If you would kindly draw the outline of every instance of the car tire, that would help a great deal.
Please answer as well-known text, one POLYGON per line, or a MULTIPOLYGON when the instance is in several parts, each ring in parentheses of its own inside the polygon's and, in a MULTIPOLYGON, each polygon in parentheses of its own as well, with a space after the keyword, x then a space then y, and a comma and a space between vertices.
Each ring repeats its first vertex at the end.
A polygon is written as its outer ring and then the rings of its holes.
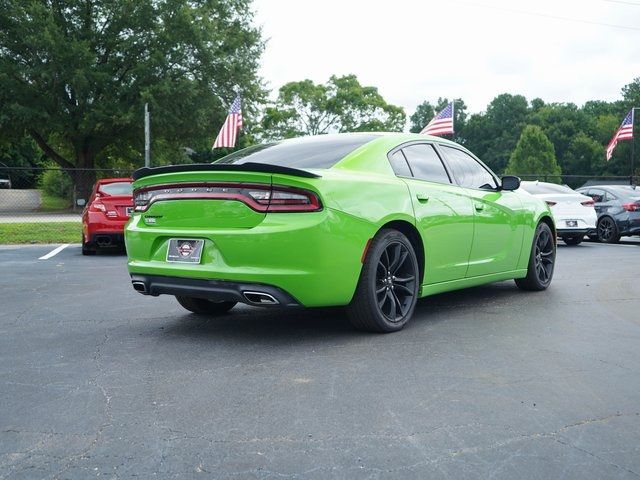
POLYGON ((544 222, 540 222, 536 229, 532 244, 526 277, 515 279, 515 283, 520 289, 530 291, 539 291, 544 290, 550 285, 553 275, 556 253, 556 242, 550 227, 544 222))
POLYGON ((609 243, 611 244, 618 243, 620 239, 620 234, 616 223, 614 219, 607 216, 599 219, 597 226, 598 240, 602 243, 609 243))
POLYGON ((201 298, 182 296, 176 296, 175 298, 181 306, 190 311, 197 314, 212 315, 218 315, 226 313, 238 303, 234 301, 229 301, 217 302, 201 298))
POLYGON ((95 255, 96 253, 96 248, 89 242, 85 242, 83 236, 82 241, 82 255, 87 256, 95 255))
POLYGON ((579 245, 583 240, 583 236, 577 235, 573 236, 565 236, 561 237, 565 244, 568 245, 579 245))
POLYGON ((368 248, 354 296, 347 310, 352 325, 359 330, 382 333, 398 331, 411 319, 417 302, 420 285, 419 269, 416 254, 410 242, 404 234, 394 229, 383 229, 376 234, 368 248))

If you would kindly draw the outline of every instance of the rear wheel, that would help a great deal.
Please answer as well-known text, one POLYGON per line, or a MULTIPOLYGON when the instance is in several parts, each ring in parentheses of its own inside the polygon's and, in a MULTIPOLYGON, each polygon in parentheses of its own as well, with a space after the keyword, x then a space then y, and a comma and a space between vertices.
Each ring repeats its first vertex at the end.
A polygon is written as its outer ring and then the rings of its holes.
POLYGON ((84 236, 83 234, 82 241, 82 255, 88 256, 97 254, 96 253, 96 247, 90 242, 85 242, 84 240, 84 236))
POLYGON ((527 273, 526 277, 515 280, 516 285, 522 290, 537 291, 544 290, 550 285, 553 275, 555 263, 556 250, 556 246, 551 228, 544 222, 541 222, 536 229, 531 250, 527 273))
POLYGON ((177 301, 179 302, 181 306, 190 311, 197 314, 208 314, 210 315, 223 314, 227 312, 236 305, 237 302, 231 301, 216 302, 214 301, 200 298, 183 296, 176 296, 177 301))
POLYGON ((354 327, 362 330, 385 333, 400 330, 412 317, 417 300, 419 287, 419 270, 415 252, 407 237, 397 230, 385 229, 379 232, 372 241, 368 250, 354 297, 348 308, 349 317, 354 327))
POLYGON ((598 221, 597 228, 598 238, 600 242, 605 243, 617 243, 620 239, 620 235, 615 221, 610 217, 603 217, 598 221))
POLYGON ((566 245, 577 245, 583 242, 583 236, 581 235, 575 235, 573 236, 563 236, 562 239, 566 245))

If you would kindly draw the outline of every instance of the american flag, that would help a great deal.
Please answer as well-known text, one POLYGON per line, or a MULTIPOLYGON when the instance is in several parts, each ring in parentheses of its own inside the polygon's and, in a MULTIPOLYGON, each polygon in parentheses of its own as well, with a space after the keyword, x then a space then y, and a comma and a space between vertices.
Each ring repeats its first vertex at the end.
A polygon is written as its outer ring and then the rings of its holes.
POLYGON ((435 136, 454 133, 454 104, 452 101, 428 123, 420 133, 422 134, 435 135, 435 136))
POLYGON ((237 134, 238 130, 242 128, 242 123, 241 100, 240 95, 238 94, 232 104, 227 117, 211 149, 227 147, 234 147, 236 142, 237 134))
POLYGON ((628 114, 624 119, 621 125, 612 138, 608 145, 606 149, 606 160, 608 161, 612 156, 614 150, 619 140, 627 140, 633 138, 634 112, 633 107, 628 114))

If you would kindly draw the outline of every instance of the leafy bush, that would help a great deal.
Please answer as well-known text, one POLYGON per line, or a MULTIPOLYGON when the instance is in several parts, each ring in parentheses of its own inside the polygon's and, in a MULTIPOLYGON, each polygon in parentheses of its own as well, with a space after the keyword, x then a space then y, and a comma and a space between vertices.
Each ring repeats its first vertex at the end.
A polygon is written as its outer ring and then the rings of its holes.
POLYGON ((43 190, 47 195, 72 200, 73 196, 73 184, 71 179, 67 173, 59 169, 50 169, 44 171, 40 177, 39 182, 39 188, 43 190))

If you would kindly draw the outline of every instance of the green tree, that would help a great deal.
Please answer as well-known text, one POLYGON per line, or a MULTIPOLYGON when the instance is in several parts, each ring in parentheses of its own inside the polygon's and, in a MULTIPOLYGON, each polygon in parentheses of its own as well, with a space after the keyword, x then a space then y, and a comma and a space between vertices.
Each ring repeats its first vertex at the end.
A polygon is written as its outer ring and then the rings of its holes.
POLYGON ((504 94, 496 96, 488 105, 486 113, 470 115, 464 130, 464 145, 475 153, 496 172, 503 172, 507 164, 529 115, 529 107, 526 98, 520 95, 504 94))
POLYGON ((278 139, 304 135, 315 135, 336 132, 371 131, 402 131, 406 118, 403 108, 387 103, 375 87, 361 85, 354 74, 340 77, 332 76, 326 84, 316 84, 310 80, 287 83, 279 89, 279 95, 274 104, 267 107, 261 122, 264 139, 278 139))
MULTIPOLYGON (((107 150, 116 155, 130 155, 132 150, 142 151, 143 103, 150 102, 155 151, 161 154, 164 144, 177 155, 185 145, 211 143, 215 128, 222 124, 236 87, 242 88, 248 118, 254 109, 247 99, 260 100, 263 94, 257 74, 259 57, 263 47, 260 31, 251 25, 250 0, 22 0, 0 0, 0 130, 19 138, 26 133, 31 136, 46 156, 65 169, 74 167, 91 168, 103 161, 107 150)), ((80 187, 80 194, 85 193, 94 179, 84 176, 86 180, 80 187)), ((139 162, 142 157, 139 153, 131 160, 139 162)))
MULTIPOLYGON (((601 173, 605 159, 603 145, 598 142, 583 132, 579 132, 571 140, 565 153, 561 166, 563 174, 572 175, 598 175, 601 173)), ((579 181, 577 184, 581 185, 584 181, 579 181)))
POLYGON ((523 130, 515 149, 511 155, 505 173, 510 174, 532 174, 550 176, 549 181, 560 181, 561 167, 557 164, 553 145, 539 126, 531 125, 526 125, 523 130))

